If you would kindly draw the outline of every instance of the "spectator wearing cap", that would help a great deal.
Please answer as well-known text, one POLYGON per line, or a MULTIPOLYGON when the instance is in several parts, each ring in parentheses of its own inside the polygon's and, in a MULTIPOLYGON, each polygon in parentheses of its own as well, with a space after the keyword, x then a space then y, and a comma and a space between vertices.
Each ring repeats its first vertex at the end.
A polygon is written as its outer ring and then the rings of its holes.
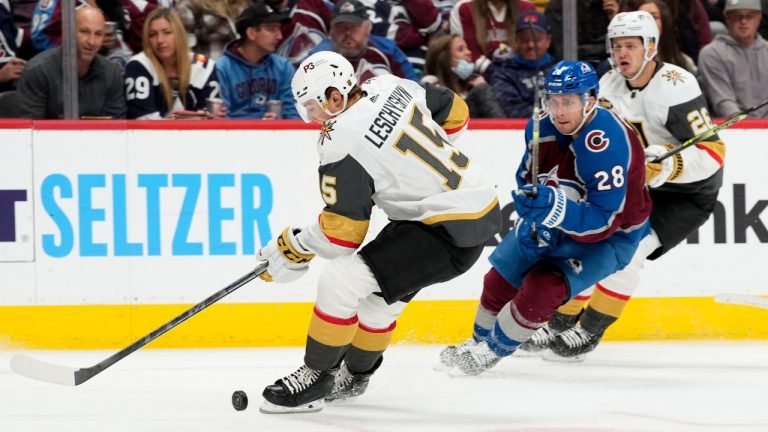
POLYGON ((217 75, 222 87, 222 97, 229 112, 228 118, 274 119, 278 116, 273 112, 268 112, 267 102, 271 100, 282 100, 282 118, 299 118, 291 91, 291 80, 295 71, 290 61, 274 53, 282 38, 281 25, 290 20, 287 11, 274 9, 262 0, 257 0, 240 14, 236 24, 239 38, 227 45, 224 56, 217 61, 217 75))
MULTIPOLYGON (((768 43, 757 31, 762 16, 760 0, 726 0, 724 15, 728 33, 717 35, 715 39, 701 50, 699 60, 699 72, 714 115, 721 117, 729 117, 763 101, 768 99, 768 63, 768 43)), ((754 112, 750 116, 760 118, 768 118, 768 106, 754 112)))
POLYGON ((371 35, 372 25, 369 19, 369 13, 373 12, 358 0, 340 0, 335 6, 331 22, 330 37, 325 39, 318 45, 310 51, 310 55, 320 51, 335 51, 348 59, 355 69, 358 80, 362 82, 377 75, 392 74, 402 78, 418 80, 418 76, 405 55, 398 47, 394 41, 379 36, 371 35))
POLYGON ((552 56, 547 52, 551 44, 550 26, 546 17, 538 11, 528 11, 519 16, 516 25, 515 50, 516 54, 510 59, 494 61, 486 72, 486 77, 508 118, 527 118, 532 115, 535 92, 543 86, 544 77, 555 62, 552 56))

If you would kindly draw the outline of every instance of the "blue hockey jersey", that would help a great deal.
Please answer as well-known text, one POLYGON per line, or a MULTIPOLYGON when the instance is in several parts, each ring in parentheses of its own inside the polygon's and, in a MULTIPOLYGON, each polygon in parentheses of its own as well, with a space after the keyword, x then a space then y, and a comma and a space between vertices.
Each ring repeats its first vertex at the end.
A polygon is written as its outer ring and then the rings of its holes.
MULTIPOLYGON (((645 185, 645 158, 642 144, 633 129, 609 111, 598 107, 593 117, 575 137, 563 134, 558 131, 548 114, 543 115, 540 122, 539 162, 539 183, 562 189, 568 198, 563 219, 558 228, 579 242, 598 242, 621 230, 630 236, 645 234, 639 229, 648 218, 651 207, 650 195, 645 185)), ((531 183, 530 154, 533 121, 528 121, 525 134, 529 149, 524 156, 517 171, 516 178, 519 186, 531 183)))

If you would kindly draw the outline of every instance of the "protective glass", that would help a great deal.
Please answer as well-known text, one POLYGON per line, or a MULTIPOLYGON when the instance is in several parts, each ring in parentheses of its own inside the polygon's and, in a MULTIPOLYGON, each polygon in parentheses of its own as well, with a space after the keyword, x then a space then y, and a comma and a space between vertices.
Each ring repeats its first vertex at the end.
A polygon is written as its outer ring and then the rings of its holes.
POLYGON ((546 93, 542 103, 545 110, 555 115, 563 113, 566 114, 571 114, 579 112, 582 112, 588 98, 588 94, 584 93, 554 94, 546 93))
POLYGON ((297 103, 296 106, 298 112, 301 117, 306 123, 310 123, 313 121, 322 120, 324 116, 322 115, 323 113, 327 114, 316 100, 312 99, 301 104, 297 103))

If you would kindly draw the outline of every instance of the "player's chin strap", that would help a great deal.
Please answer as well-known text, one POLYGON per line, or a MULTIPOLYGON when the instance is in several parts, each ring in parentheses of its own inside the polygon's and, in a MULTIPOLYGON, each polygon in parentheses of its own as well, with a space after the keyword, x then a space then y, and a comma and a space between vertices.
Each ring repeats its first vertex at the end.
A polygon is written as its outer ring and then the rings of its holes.
MULTIPOLYGON (((633 76, 629 78, 624 78, 628 81, 633 81, 639 77, 644 71, 648 64, 656 56, 649 57, 647 48, 645 51, 643 63, 637 72, 633 76)), ((618 66, 615 62, 612 57, 609 60, 609 61, 615 69, 617 73, 621 74, 618 66)))
POLYGON ((321 107, 325 113, 326 113, 332 117, 334 117, 345 111, 347 107, 348 99, 348 95, 346 94, 344 95, 343 96, 343 104, 340 110, 336 112, 332 112, 325 107, 321 106, 321 107))

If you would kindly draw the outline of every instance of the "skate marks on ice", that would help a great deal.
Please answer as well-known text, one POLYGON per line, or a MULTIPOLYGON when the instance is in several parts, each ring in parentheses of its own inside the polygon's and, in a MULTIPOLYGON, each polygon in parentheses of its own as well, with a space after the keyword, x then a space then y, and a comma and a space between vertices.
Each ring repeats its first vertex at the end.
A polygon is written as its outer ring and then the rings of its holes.
MULTIPOLYGON (((64 387, 33 381, 10 372, 8 365, 12 352, 0 352, 0 431, 121 432, 152 430, 196 432, 223 431, 409 431, 439 432, 480 431, 543 432, 768 431, 768 416, 764 408, 764 389, 768 388, 768 343, 604 343, 581 364, 558 364, 535 358, 508 358, 480 376, 455 378, 432 370, 442 346, 395 346, 387 351, 382 368, 372 377, 368 391, 354 402, 328 405, 319 413, 272 416, 258 413, 263 388, 297 367, 303 356, 302 349, 147 350, 136 353, 96 379, 77 387, 64 387), (231 407, 232 390, 245 389, 251 401, 247 410, 238 412, 231 407)), ((32 353, 37 358, 65 365, 89 364, 105 355, 100 351, 52 351, 32 353)))

